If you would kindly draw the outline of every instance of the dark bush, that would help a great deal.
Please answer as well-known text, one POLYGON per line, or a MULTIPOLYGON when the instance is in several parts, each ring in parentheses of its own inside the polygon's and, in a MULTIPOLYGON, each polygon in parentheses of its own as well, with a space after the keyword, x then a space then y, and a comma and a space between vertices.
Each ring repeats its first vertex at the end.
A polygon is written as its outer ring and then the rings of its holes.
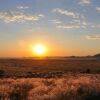
POLYGON ((88 96, 86 100, 100 100, 100 92, 99 92, 93 91, 95 92, 91 92, 89 96, 88 96))
POLYGON ((1 70, 0 71, 0 78, 3 77, 4 77, 5 73, 5 71, 1 70))
POLYGON ((86 69, 86 73, 88 73, 88 74, 92 71, 89 69, 90 68, 86 69))

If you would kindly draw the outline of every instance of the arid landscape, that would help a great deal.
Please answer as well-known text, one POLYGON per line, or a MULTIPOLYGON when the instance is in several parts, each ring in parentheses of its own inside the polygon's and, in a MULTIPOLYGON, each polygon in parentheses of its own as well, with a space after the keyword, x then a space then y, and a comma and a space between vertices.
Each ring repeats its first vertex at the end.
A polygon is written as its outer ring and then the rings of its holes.
POLYGON ((21 58, 19 59, 0 59, 0 100, 99 100, 100 98, 100 59, 98 58, 43 58, 36 58, 21 58))
POLYGON ((30 58, 28 58, 24 59, 26 58, 12 59, 0 59, 0 73, 1 77, 39 77, 43 78, 41 77, 47 78, 45 77, 49 78, 58 76, 59 77, 63 75, 63 74, 70 73, 81 73, 96 74, 100 74, 100 59, 98 58, 93 57, 91 58, 67 58, 61 57, 63 58, 32 58, 34 59, 30 58))
POLYGON ((44 78, 27 78, 15 79, 9 78, 5 79, 0 79, 0 100, 100 100, 100 75, 96 74, 95 75, 89 74, 68 74, 60 78, 52 78, 48 79, 44 78))
POLYGON ((0 0, 0 100, 100 100, 100 0, 0 0))

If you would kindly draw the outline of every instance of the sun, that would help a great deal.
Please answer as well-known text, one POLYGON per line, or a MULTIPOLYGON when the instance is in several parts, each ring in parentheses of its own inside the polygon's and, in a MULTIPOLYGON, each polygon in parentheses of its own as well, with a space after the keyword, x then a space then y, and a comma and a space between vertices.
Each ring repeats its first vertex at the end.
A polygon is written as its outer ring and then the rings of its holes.
POLYGON ((47 50, 45 46, 46 45, 40 44, 36 44, 35 47, 34 45, 32 49, 35 54, 41 56, 39 55, 44 55, 45 54, 47 50))

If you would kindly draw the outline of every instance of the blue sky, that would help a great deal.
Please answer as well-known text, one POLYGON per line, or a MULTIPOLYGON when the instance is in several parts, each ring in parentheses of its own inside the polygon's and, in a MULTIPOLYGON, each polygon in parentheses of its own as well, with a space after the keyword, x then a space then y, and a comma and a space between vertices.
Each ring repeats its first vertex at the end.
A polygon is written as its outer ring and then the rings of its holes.
POLYGON ((100 52, 100 4, 100 0, 0 0, 0 56, 31 56, 30 50, 31 46, 37 43, 41 43, 46 45, 49 49, 49 54, 47 54, 53 56, 57 55, 59 56, 74 55, 92 55, 96 53, 100 52))

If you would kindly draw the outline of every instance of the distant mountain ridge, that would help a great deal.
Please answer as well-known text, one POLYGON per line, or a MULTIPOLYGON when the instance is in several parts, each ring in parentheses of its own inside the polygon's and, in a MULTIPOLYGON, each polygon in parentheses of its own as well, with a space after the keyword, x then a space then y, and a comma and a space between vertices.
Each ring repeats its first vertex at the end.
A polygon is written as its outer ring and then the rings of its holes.
POLYGON ((95 55, 93 56, 99 58, 100 58, 100 53, 95 55))

